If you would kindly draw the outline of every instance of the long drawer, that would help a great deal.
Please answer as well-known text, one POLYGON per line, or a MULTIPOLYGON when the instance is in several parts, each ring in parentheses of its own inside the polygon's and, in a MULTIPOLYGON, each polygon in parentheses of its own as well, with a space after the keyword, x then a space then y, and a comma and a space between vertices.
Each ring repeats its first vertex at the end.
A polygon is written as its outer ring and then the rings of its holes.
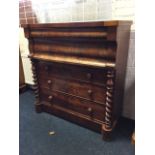
POLYGON ((101 103, 104 103, 105 101, 106 95, 106 91, 104 87, 102 86, 97 86, 92 84, 88 84, 83 82, 79 82, 72 80, 62 79, 64 78, 47 77, 41 76, 43 77, 39 77, 39 81, 40 87, 50 89, 48 90, 55 91, 63 92, 64 93, 69 94, 90 100, 101 103))
POLYGON ((107 69, 100 69, 94 68, 96 69, 91 68, 78 66, 72 65, 68 65, 52 63, 42 62, 38 62, 38 71, 39 76, 51 77, 55 76, 56 77, 62 77, 66 79, 73 79, 79 81, 83 81, 89 83, 93 83, 99 85, 105 85, 107 79, 106 75, 107 73, 107 69))
POLYGON ((99 58, 108 58, 110 60, 114 60, 116 52, 116 45, 114 45, 110 46, 108 43, 104 43, 104 42, 96 44, 95 43, 86 43, 88 44, 73 42, 75 43, 65 43, 65 41, 52 41, 54 42, 46 43, 42 43, 44 42, 39 43, 35 43, 33 47, 35 52, 36 50, 38 54, 39 53, 49 53, 54 54, 54 53, 67 55, 80 56, 98 57, 99 58), (87 45, 89 44, 89 46, 87 45))
POLYGON ((48 29, 48 28, 40 30, 31 30, 30 34, 33 39, 33 49, 34 53, 42 53, 55 54, 53 53, 79 56, 94 57, 103 58, 107 58, 111 60, 114 60, 116 55, 116 44, 115 39, 116 33, 116 29, 117 28, 113 27, 113 31, 109 31, 106 27, 100 26, 98 27, 94 27, 90 28, 86 27, 70 28, 53 28, 55 27, 48 29), (110 37, 113 36, 112 38, 110 37))
POLYGON ((62 107, 67 109, 70 110, 74 111, 89 117, 93 119, 98 119, 96 120, 104 121, 105 109, 105 105, 100 105, 95 103, 91 101, 89 101, 76 97, 62 93, 55 91, 49 91, 48 89, 42 88, 40 90, 41 97, 40 98, 41 101, 45 101, 51 104, 51 106, 54 105, 62 107))

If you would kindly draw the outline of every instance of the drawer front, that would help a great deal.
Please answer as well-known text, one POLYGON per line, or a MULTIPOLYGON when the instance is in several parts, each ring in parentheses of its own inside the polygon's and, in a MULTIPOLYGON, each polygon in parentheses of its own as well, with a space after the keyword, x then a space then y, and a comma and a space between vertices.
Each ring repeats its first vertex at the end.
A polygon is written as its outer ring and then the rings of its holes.
POLYGON ((104 121, 105 107, 105 105, 100 105, 93 102, 81 99, 80 98, 69 95, 64 94, 59 92, 50 91, 47 89, 41 89, 40 94, 41 92, 41 100, 44 101, 45 101, 51 104, 51 106, 54 105, 56 105, 73 111, 88 116, 93 119, 93 118, 102 121, 104 121))
POLYGON ((35 53, 49 53, 53 54, 55 53, 68 55, 79 56, 88 57, 92 57, 105 58, 111 60, 115 60, 116 50, 116 43, 111 44, 113 45, 108 45, 111 43, 105 42, 107 43, 102 42, 98 43, 95 44, 86 42, 87 43, 82 43, 77 41, 75 42, 71 42, 63 40, 59 40, 55 41, 51 40, 46 41, 45 39, 39 39, 39 41, 38 42, 35 38, 33 46, 35 53))
POLYGON ((97 102, 105 103, 106 93, 105 88, 102 86, 97 86, 92 84, 88 84, 83 82, 77 82, 73 80, 69 80, 58 78, 52 77, 54 78, 40 77, 39 79, 40 87, 46 88, 52 91, 57 91, 69 94, 90 100, 97 102))
POLYGON ((62 77, 68 79, 74 79, 78 81, 83 81, 88 83, 92 83, 100 85, 105 85, 107 79, 106 78, 107 69, 96 69, 85 67, 71 65, 57 64, 43 62, 39 62, 38 65, 39 74, 40 76, 53 77, 53 76, 58 77, 62 77))
POLYGON ((53 54, 57 53, 58 54, 69 55, 87 57, 93 57, 110 59, 114 60, 115 59, 116 51, 116 43, 115 39, 116 33, 116 27, 113 27, 112 31, 111 32, 106 28, 108 27, 102 27, 98 26, 100 27, 87 28, 89 27, 73 28, 52 28, 44 30, 45 29, 39 30, 41 31, 35 30, 35 31, 31 29, 30 34, 30 35, 33 39, 33 51, 36 53, 44 53, 53 54), (114 39, 109 39, 112 37, 114 39))

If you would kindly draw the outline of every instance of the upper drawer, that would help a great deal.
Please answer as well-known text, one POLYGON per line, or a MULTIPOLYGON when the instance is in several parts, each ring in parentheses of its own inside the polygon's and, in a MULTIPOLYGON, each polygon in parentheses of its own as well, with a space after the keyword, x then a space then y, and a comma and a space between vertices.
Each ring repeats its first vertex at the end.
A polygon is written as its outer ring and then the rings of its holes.
POLYGON ((116 27, 107 28, 107 27, 102 26, 98 26, 96 27, 77 27, 79 28, 74 27, 66 28, 62 27, 56 28, 57 27, 46 28, 40 29, 42 28, 36 29, 31 29, 30 32, 30 37, 33 38, 33 42, 30 42, 30 44, 33 48, 31 49, 33 49, 32 53, 38 53, 59 54, 76 56, 93 57, 101 58, 105 58, 109 60, 115 60, 116 50, 117 45, 116 44, 116 40, 114 39, 116 36, 116 27))
POLYGON ((51 54, 70 55, 71 56, 90 57, 91 58, 95 57, 99 59, 101 59, 105 58, 108 60, 115 60, 116 53, 116 49, 117 47, 116 42, 112 41, 105 41, 101 39, 97 39, 93 38, 94 39, 88 38, 90 39, 82 38, 73 38, 75 39, 69 38, 46 38, 37 38, 33 39, 33 51, 34 53, 51 54))
POLYGON ((79 81, 81 81, 89 83, 93 83, 99 85, 105 85, 107 78, 106 80, 107 69, 97 69, 86 67, 79 66, 73 65, 69 65, 53 63, 41 62, 39 62, 38 65, 38 72, 41 77, 43 76, 46 77, 60 77, 66 79, 73 79, 79 81))
MULTIPOLYGON (((112 39, 111 35, 114 34, 112 35, 116 34, 116 30, 117 26, 113 26, 107 27, 108 26, 103 26, 103 24, 94 26, 76 26, 77 24, 73 27, 67 26, 55 27, 56 26, 45 27, 38 27, 34 28, 34 27, 29 28, 29 33, 30 34, 26 33, 27 38, 29 34, 29 37, 38 38, 69 38, 67 37, 76 38, 99 38, 108 40, 112 39)), ((27 29, 25 29, 25 32, 27 32, 27 29)))
POLYGON ((97 28, 98 27, 94 28, 56 28, 46 29, 38 30, 40 29, 32 30, 31 29, 30 35, 35 38, 40 37, 40 38, 44 37, 45 39, 45 37, 49 38, 58 37, 56 38, 62 37, 66 37, 79 38, 77 37, 85 38, 89 37, 90 38, 107 38, 108 35, 107 30, 107 29, 103 27, 97 28))

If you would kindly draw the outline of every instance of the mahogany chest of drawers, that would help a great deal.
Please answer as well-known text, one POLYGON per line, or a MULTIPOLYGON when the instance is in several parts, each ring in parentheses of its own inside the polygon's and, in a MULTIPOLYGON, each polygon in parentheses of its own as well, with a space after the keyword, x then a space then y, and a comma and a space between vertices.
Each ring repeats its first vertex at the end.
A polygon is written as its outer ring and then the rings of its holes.
POLYGON ((69 23, 37 24, 24 25, 25 36, 27 37, 29 41, 30 56, 32 63, 32 69, 35 83, 34 87, 36 100, 35 105, 37 112, 47 112, 85 127, 101 132, 104 138, 107 139, 109 134, 111 133, 121 112, 125 74, 129 40, 130 29, 131 21, 99 21, 101 22, 69 23))

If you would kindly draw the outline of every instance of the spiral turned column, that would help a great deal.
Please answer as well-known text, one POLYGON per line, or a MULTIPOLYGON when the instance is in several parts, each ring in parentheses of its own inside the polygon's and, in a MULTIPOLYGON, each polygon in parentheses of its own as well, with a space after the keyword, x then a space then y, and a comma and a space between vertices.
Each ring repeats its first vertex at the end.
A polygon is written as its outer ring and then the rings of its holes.
POLYGON ((41 104, 39 102, 39 89, 37 75, 36 68, 36 64, 35 60, 31 59, 32 68, 33 78, 34 85, 33 88, 35 96, 36 101, 35 104, 36 110, 37 112, 41 112, 41 104))
POLYGON ((105 128, 108 129, 108 130, 112 128, 112 107, 113 101, 114 85, 114 72, 115 71, 111 70, 107 72, 107 76, 106 91, 106 100, 105 115, 105 128))

